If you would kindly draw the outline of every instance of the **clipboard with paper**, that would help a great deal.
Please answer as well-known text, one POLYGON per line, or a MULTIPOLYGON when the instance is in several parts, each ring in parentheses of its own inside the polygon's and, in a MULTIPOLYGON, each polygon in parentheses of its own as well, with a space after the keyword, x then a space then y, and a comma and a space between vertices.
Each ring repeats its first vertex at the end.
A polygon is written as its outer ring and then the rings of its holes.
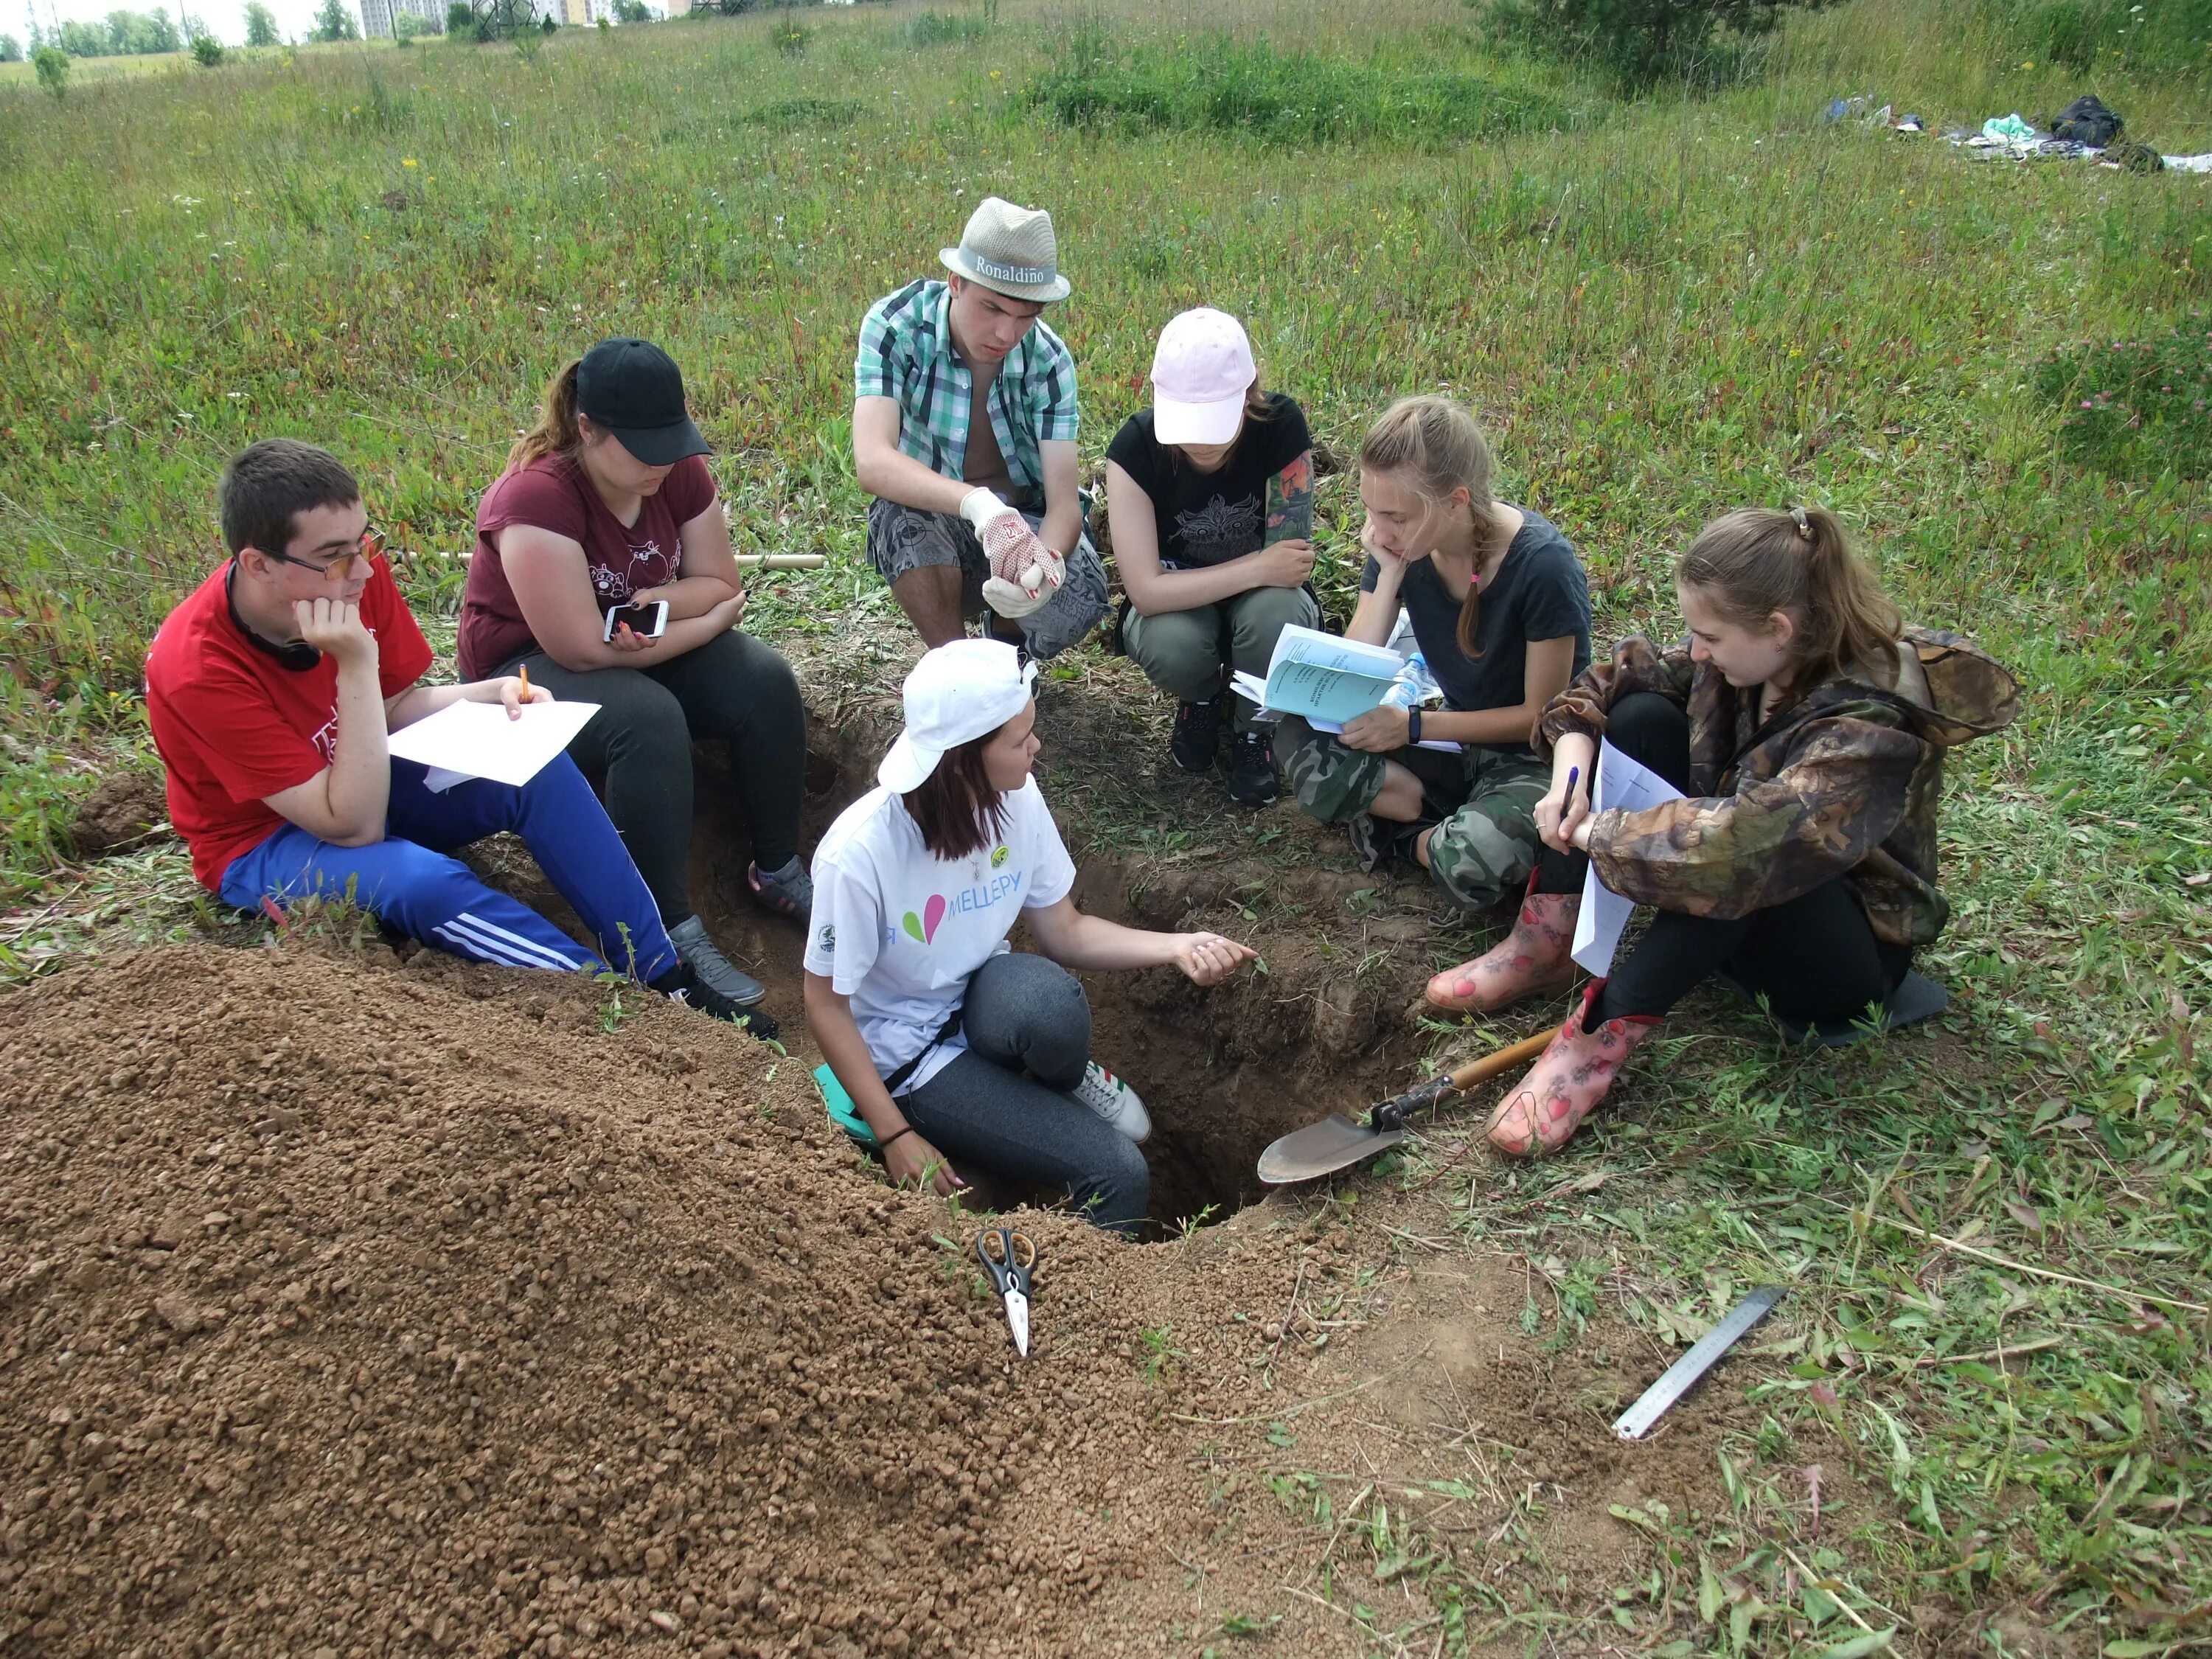
MULTIPOLYGON (((1587 872, 1571 952, 1574 961, 1595 977, 1604 978, 1609 972, 1623 933, 1635 907, 1635 902, 1613 892, 1600 881, 1594 861, 1587 872)), ((1607 741, 1601 741, 1591 797, 1593 813, 1614 809, 1638 812, 1683 797, 1681 793, 1662 777, 1625 755, 1607 741)))

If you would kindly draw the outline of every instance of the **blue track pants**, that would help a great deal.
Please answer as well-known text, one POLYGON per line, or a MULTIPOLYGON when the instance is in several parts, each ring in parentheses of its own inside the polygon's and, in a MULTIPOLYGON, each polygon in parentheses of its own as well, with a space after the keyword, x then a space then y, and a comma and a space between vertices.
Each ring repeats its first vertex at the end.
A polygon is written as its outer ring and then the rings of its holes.
POLYGON ((606 813, 573 762, 563 753, 520 787, 475 778, 440 793, 426 788, 422 765, 393 759, 385 841, 359 848, 337 847, 289 823, 231 863, 224 874, 219 896, 241 910, 313 894, 349 899, 414 939, 477 962, 565 971, 597 971, 608 965, 648 982, 675 969, 678 961, 652 896, 606 813), (596 957, 516 899, 488 886, 450 853, 500 830, 516 833, 596 941, 596 957))

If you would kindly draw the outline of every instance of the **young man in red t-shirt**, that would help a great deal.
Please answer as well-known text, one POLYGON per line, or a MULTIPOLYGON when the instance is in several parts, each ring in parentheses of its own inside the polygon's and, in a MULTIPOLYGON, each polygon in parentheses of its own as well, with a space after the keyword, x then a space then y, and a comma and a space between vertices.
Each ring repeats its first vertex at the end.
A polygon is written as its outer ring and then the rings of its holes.
POLYGON ((390 757, 386 735, 456 702, 551 701, 551 693, 509 678, 439 688, 418 684, 433 658, 383 559, 370 550, 358 484, 333 455, 307 443, 276 439, 249 446, 226 467, 219 490, 223 533, 233 556, 170 615, 149 647, 147 676, 149 725, 167 769, 170 819, 191 848, 198 879, 242 910, 313 892, 347 897, 412 937, 472 959, 507 966, 590 972, 611 964, 654 988, 726 1017, 738 1012, 681 966, 644 882, 584 777, 563 754, 520 787, 474 778, 434 792, 422 765, 390 757), (597 941, 594 956, 514 898, 488 887, 449 852, 501 830, 518 834, 597 941))

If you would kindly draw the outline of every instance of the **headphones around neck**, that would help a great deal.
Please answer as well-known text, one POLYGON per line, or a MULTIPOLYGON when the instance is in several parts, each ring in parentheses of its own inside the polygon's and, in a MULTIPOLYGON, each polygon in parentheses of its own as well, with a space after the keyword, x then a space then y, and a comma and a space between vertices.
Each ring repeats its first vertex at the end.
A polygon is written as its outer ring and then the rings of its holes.
POLYGON ((303 641, 295 641, 280 645, 262 636, 244 620, 235 603, 234 588, 237 564, 234 556, 225 574, 226 603, 231 622, 255 649, 274 659, 283 668, 294 672, 303 672, 315 668, 323 658, 320 649, 303 641))

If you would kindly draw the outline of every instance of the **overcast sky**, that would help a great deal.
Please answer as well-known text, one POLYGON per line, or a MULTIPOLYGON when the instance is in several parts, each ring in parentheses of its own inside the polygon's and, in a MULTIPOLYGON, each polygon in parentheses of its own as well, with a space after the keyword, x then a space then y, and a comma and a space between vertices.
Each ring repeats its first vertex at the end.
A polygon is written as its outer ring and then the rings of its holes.
MULTIPOLYGON (((0 33, 10 33, 27 42, 33 15, 42 27, 53 28, 60 20, 99 21, 118 8, 146 12, 155 9, 153 0, 0 0, 0 33)), ((184 0, 183 10, 202 20, 219 38, 232 45, 244 42, 246 0, 184 0)), ((311 27, 320 0, 264 0, 276 17, 278 27, 288 39, 303 38, 311 27)), ((179 15, 178 0, 167 0, 167 9, 173 21, 179 15)), ((359 0, 345 0, 359 24, 359 0)))

